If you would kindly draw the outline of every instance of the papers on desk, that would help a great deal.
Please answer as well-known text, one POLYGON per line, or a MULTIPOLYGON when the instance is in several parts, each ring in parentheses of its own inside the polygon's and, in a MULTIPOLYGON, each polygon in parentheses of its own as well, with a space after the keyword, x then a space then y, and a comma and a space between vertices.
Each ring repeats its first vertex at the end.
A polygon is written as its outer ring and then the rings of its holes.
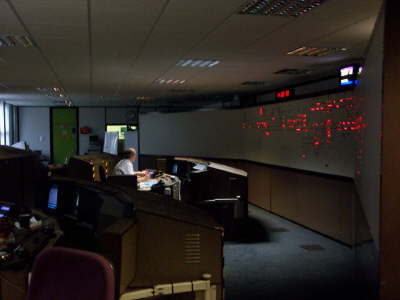
POLYGON ((195 164, 197 165, 193 166, 193 169, 199 171, 205 171, 207 170, 207 166, 203 164, 195 164))
POLYGON ((143 182, 138 183, 138 189, 141 191, 150 191, 153 185, 157 184, 160 181, 156 179, 152 179, 154 180, 150 180, 143 182))

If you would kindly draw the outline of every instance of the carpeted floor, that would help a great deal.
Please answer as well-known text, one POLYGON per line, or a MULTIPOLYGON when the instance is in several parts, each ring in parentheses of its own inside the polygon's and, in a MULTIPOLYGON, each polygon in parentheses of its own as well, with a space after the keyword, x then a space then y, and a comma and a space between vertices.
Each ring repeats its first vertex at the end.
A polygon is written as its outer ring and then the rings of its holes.
POLYGON ((357 299, 354 289, 354 252, 351 248, 336 242, 272 214, 266 212, 258 208, 251 206, 249 209, 250 217, 243 234, 243 242, 226 242, 224 247, 225 259, 225 276, 226 300, 259 300, 263 299, 284 300, 310 300, 357 299))

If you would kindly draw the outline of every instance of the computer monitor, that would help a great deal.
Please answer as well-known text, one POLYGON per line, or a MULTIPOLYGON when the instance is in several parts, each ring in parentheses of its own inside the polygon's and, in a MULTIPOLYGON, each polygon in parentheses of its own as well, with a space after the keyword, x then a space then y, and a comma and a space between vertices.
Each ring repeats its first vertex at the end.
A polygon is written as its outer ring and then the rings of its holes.
POLYGON ((171 174, 176 175, 178 175, 178 163, 175 161, 172 165, 171 170, 171 174))
POLYGON ((50 210, 55 210, 57 209, 58 201, 58 187, 57 185, 53 185, 50 189, 49 191, 49 195, 48 199, 47 208, 50 210))
POLYGON ((186 178, 191 175, 190 174, 192 171, 192 169, 195 164, 191 162, 175 160, 170 164, 168 172, 169 173, 178 177, 182 179, 182 178, 186 178))

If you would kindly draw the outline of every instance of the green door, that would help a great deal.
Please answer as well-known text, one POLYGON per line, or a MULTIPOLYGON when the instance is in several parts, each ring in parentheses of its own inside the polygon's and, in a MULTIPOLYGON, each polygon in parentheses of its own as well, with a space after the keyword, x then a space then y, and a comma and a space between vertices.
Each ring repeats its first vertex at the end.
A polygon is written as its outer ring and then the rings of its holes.
POLYGON ((78 150, 78 139, 77 135, 78 129, 77 112, 77 108, 54 108, 51 110, 52 118, 52 153, 53 163, 57 164, 62 163, 68 163, 70 157, 77 154, 78 150))

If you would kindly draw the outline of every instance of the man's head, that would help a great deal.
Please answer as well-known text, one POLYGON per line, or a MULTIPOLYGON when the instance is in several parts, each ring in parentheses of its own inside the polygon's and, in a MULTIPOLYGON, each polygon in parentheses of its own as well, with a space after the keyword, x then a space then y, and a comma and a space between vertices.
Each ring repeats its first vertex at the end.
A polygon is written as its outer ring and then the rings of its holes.
POLYGON ((129 148, 123 152, 123 157, 126 159, 128 159, 133 162, 136 160, 136 150, 132 148, 129 148))

